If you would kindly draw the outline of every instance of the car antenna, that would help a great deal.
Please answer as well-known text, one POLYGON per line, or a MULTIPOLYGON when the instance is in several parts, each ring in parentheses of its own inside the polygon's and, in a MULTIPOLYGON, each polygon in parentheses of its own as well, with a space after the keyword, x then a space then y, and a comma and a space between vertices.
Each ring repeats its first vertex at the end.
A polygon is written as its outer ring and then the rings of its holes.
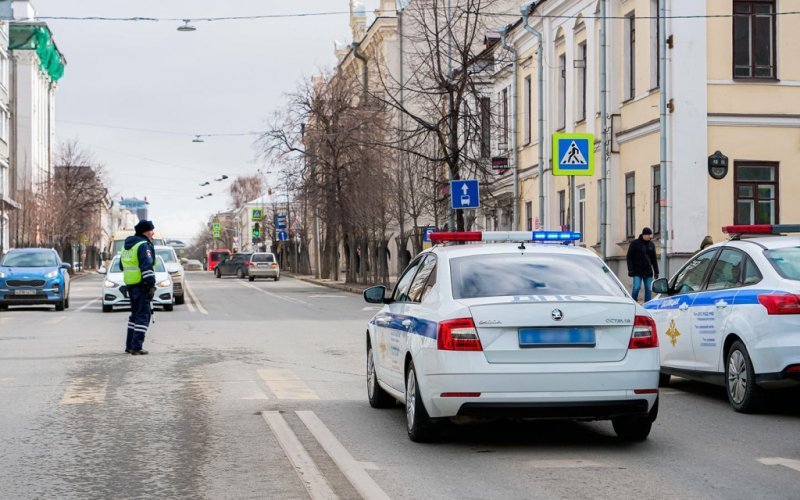
POLYGON ((520 250, 526 250, 526 249, 525 245, 523 241, 521 241, 520 244, 521 245, 517 248, 520 250))

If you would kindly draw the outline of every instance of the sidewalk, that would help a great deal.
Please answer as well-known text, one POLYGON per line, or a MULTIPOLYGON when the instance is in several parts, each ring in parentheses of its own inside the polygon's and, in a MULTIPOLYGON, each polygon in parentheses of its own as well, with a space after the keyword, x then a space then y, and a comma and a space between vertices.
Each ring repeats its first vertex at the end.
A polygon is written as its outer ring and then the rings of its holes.
MULTIPOLYGON (((343 276, 340 280, 336 281, 329 279, 318 279, 311 275, 300 275, 288 272, 284 272, 285 275, 306 282, 331 288, 357 294, 362 294, 364 290, 374 285, 350 284, 345 283, 343 276)), ((387 289, 391 290, 395 282, 393 281, 387 284, 387 289)))

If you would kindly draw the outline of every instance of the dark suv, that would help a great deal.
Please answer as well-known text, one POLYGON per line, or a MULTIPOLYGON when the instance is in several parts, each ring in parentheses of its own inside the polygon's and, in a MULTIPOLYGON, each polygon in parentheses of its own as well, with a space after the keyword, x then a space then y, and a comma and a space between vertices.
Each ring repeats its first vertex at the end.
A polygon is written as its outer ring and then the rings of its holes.
POLYGON ((236 253, 231 256, 219 262, 215 268, 215 274, 216 278, 220 278, 223 276, 235 276, 238 278, 242 278, 247 277, 252 253, 236 253))

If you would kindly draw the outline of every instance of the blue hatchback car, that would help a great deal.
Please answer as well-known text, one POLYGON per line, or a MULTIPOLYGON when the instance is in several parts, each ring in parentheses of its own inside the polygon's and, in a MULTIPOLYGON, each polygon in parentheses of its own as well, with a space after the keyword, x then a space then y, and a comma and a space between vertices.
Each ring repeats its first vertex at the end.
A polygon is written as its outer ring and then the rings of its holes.
POLYGON ((71 266, 62 262, 56 251, 52 249, 30 248, 10 249, 0 261, 0 309, 7 309, 11 305, 36 305, 47 304, 54 305, 57 312, 69 307, 69 301, 70 281, 68 272, 71 266))

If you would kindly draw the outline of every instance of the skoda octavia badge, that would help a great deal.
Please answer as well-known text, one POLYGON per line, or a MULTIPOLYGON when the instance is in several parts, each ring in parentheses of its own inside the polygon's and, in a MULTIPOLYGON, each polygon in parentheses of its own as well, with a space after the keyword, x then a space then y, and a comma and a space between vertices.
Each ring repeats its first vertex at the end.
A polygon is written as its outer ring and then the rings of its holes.
POLYGON ((563 318, 563 312, 559 309, 555 309, 551 312, 551 316, 554 321, 561 321, 563 318))

